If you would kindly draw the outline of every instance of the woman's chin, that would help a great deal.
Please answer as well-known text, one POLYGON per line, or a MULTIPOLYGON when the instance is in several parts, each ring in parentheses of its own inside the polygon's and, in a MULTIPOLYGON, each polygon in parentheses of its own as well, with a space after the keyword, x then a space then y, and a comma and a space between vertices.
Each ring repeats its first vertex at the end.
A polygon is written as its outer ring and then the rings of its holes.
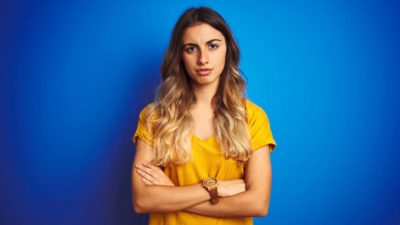
POLYGON ((214 84, 218 82, 218 78, 212 77, 205 76, 201 77, 198 77, 194 80, 191 81, 196 85, 204 86, 205 85, 210 85, 214 84))

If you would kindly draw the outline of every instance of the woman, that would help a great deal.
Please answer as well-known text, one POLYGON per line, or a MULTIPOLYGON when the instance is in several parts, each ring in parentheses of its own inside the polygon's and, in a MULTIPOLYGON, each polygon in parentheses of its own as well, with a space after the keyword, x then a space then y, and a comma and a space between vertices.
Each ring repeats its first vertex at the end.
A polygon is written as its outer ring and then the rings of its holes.
POLYGON ((252 216, 265 216, 268 211, 271 187, 271 172, 270 153, 276 145, 271 132, 267 115, 264 110, 244 97, 245 82, 238 71, 239 50, 230 30, 223 18, 209 7, 189 8, 179 19, 174 28, 168 49, 165 54, 162 66, 162 80, 155 102, 148 105, 140 112, 138 127, 133 137, 136 149, 132 178, 133 195, 132 202, 137 213, 151 213, 149 224, 252 224, 252 216))

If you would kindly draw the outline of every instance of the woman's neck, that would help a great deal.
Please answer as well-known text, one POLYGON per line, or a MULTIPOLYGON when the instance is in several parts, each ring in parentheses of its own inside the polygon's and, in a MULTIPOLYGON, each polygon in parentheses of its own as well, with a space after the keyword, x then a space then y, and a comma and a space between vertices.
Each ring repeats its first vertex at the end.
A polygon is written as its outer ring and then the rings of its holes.
POLYGON ((196 101, 195 105, 200 106, 210 106, 211 108, 211 103, 214 96, 216 92, 218 87, 218 83, 213 83, 215 84, 205 85, 192 85, 194 92, 194 93, 196 96, 197 101, 196 101))

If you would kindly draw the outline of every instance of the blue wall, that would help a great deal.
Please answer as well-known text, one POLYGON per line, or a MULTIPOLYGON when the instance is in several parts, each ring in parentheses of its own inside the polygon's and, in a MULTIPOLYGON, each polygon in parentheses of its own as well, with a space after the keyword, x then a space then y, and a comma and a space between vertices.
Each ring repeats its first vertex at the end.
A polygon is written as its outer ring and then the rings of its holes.
POLYGON ((267 217, 254 219, 256 224, 305 224, 309 225, 330 224, 400 224, 399 140, 400 136, 399 104, 400 46, 400 5, 394 1, 267 1, 263 2, 169 1, 138 3, 131 1, 103 1, 83 2, 76 1, 9 1, 0 3, 0 92, 1 96, 0 221, 1 225, 50 224, 145 224, 147 217, 135 215, 130 204, 130 170, 134 152, 131 136, 135 130, 140 109, 151 100, 159 79, 159 68, 173 25, 181 13, 189 6, 208 5, 220 12, 230 25, 236 37, 242 52, 241 68, 248 80, 248 97, 267 111, 278 146, 273 154, 273 186, 270 213, 267 217))

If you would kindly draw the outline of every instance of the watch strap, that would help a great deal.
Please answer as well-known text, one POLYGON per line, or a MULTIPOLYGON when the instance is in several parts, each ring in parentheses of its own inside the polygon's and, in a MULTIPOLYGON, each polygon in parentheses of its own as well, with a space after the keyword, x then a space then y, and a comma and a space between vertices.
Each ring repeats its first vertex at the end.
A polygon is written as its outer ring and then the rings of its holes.
POLYGON ((214 188, 209 191, 211 198, 210 200, 211 204, 215 204, 218 203, 219 199, 217 188, 214 188))

